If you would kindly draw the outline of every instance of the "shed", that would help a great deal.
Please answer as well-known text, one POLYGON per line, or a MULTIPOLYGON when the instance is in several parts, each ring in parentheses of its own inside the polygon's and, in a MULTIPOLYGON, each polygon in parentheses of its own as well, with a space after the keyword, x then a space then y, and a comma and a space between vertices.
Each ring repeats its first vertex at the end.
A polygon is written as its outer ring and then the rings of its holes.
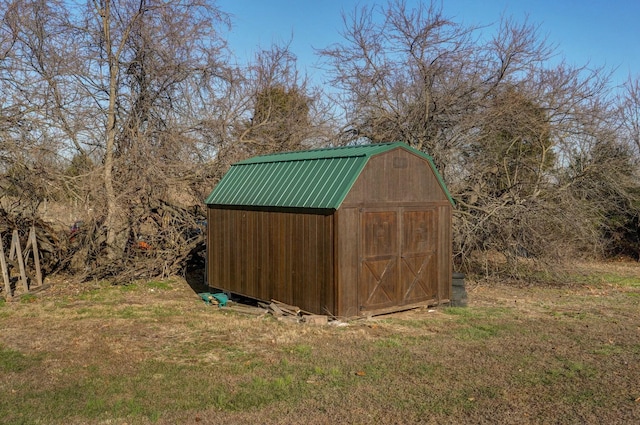
POLYGON ((262 300, 275 299, 313 313, 345 317, 386 313, 422 305, 433 305, 450 301, 452 276, 451 220, 453 201, 441 177, 429 156, 403 143, 396 142, 322 149, 259 156, 234 164, 206 200, 208 221, 207 240, 207 278, 211 286, 230 292, 262 300))

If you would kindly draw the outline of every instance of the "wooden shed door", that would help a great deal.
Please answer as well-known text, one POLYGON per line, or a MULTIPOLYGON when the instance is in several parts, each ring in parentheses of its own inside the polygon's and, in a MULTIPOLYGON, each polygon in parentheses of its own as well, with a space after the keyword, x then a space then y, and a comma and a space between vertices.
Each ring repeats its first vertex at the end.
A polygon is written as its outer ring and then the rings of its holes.
POLYGON ((397 208, 393 210, 377 211, 363 211, 360 218, 361 226, 360 244, 359 291, 359 302, 361 310, 376 310, 417 303, 435 298, 437 292, 435 264, 437 265, 435 247, 435 215, 434 210, 397 208))
POLYGON ((399 218, 396 211, 366 211, 361 213, 361 252, 359 280, 359 301, 362 309, 379 309, 398 305, 398 253, 399 245, 398 240, 399 218))
POLYGON ((409 211, 405 210, 402 214, 402 240, 400 258, 400 273, 402 296, 402 304, 411 304, 434 299, 437 295, 435 237, 436 233, 434 217, 436 213, 432 210, 421 210, 409 211))

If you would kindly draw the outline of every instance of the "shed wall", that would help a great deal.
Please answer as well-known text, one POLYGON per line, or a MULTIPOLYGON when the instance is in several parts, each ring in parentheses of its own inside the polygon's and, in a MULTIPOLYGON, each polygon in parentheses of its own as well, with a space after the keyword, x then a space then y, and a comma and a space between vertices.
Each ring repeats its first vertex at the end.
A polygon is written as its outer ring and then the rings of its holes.
POLYGON ((397 149, 371 158, 335 215, 336 263, 336 315, 349 317, 366 314, 397 310, 412 304, 435 304, 449 301, 451 290, 452 256, 451 243, 451 205, 430 165, 424 159, 402 149, 397 149), (371 250, 371 238, 365 234, 370 231, 385 233, 388 229, 375 230, 377 216, 386 227, 388 221, 395 229, 391 234, 395 240, 386 240, 387 245, 371 250), (412 245, 412 232, 425 232, 429 233, 425 239, 429 244, 415 253, 412 245), (423 215, 428 218, 428 225, 423 229, 412 229, 411 221, 423 215))
POLYGON ((352 207, 344 207, 335 212, 336 268, 336 311, 335 315, 341 317, 354 317, 360 314, 357 288, 359 259, 358 242, 360 230, 359 229, 359 209, 352 207))
POLYGON ((439 255, 438 262, 438 302, 442 303, 451 301, 452 281, 453 260, 452 243, 452 204, 438 205, 438 217, 439 223, 438 248, 439 255))
POLYGON ((450 203, 430 165, 426 160, 404 149, 399 148, 370 158, 367 164, 343 202, 342 206, 366 205, 370 206, 376 203, 386 203, 435 202, 450 203))
POLYGON ((304 310, 320 314, 334 311, 333 246, 333 215, 272 211, 259 211, 243 209, 220 208, 208 206, 208 272, 210 286, 231 292, 263 300, 274 299, 297 306, 304 310))
MULTIPOLYGON (((378 203, 375 208, 360 207, 342 208, 335 215, 336 263, 336 316, 348 317, 392 311, 416 304, 426 304, 433 305, 449 301, 451 296, 452 255, 451 244, 451 205, 389 203, 385 207, 378 203), (379 233, 371 219, 377 215, 391 224, 393 241, 385 236, 380 249, 372 248, 372 237, 366 233, 379 233), (430 234, 425 238, 429 244, 422 249, 412 249, 417 245, 412 239, 415 234, 425 230, 430 234), (431 224, 422 229, 411 225, 409 218, 422 215, 430 218, 431 224), (372 294, 374 287, 379 284, 378 295, 372 294), (376 282, 376 276, 382 278, 384 274, 386 281, 376 282), (383 292, 388 292, 389 299, 380 298, 383 292)), ((386 227, 381 225, 381 234, 388 234, 386 227)))

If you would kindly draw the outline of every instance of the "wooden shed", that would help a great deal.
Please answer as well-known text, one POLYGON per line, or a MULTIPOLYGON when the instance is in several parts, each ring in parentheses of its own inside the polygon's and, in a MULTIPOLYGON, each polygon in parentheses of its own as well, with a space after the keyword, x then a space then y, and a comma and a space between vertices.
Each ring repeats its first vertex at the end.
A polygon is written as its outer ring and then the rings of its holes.
POLYGON ((401 142, 313 150, 260 156, 234 164, 206 200, 208 213, 207 256, 207 274, 209 286, 261 300, 275 299, 313 313, 347 317, 385 313, 420 305, 433 305, 450 301, 452 277, 451 218, 453 201, 442 179, 429 156, 401 142))

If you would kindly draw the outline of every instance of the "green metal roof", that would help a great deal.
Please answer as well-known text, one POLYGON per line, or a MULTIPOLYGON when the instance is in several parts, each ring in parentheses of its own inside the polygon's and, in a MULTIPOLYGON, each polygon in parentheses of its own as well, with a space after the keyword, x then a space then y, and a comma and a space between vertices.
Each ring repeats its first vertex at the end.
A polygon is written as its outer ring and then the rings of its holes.
POLYGON ((288 207, 318 209, 338 209, 371 156, 399 148, 410 151, 426 159, 430 164, 448 199, 454 203, 440 175, 435 168, 431 157, 400 142, 320 149, 274 154, 255 157, 234 164, 205 201, 208 205, 271 207, 288 207))

